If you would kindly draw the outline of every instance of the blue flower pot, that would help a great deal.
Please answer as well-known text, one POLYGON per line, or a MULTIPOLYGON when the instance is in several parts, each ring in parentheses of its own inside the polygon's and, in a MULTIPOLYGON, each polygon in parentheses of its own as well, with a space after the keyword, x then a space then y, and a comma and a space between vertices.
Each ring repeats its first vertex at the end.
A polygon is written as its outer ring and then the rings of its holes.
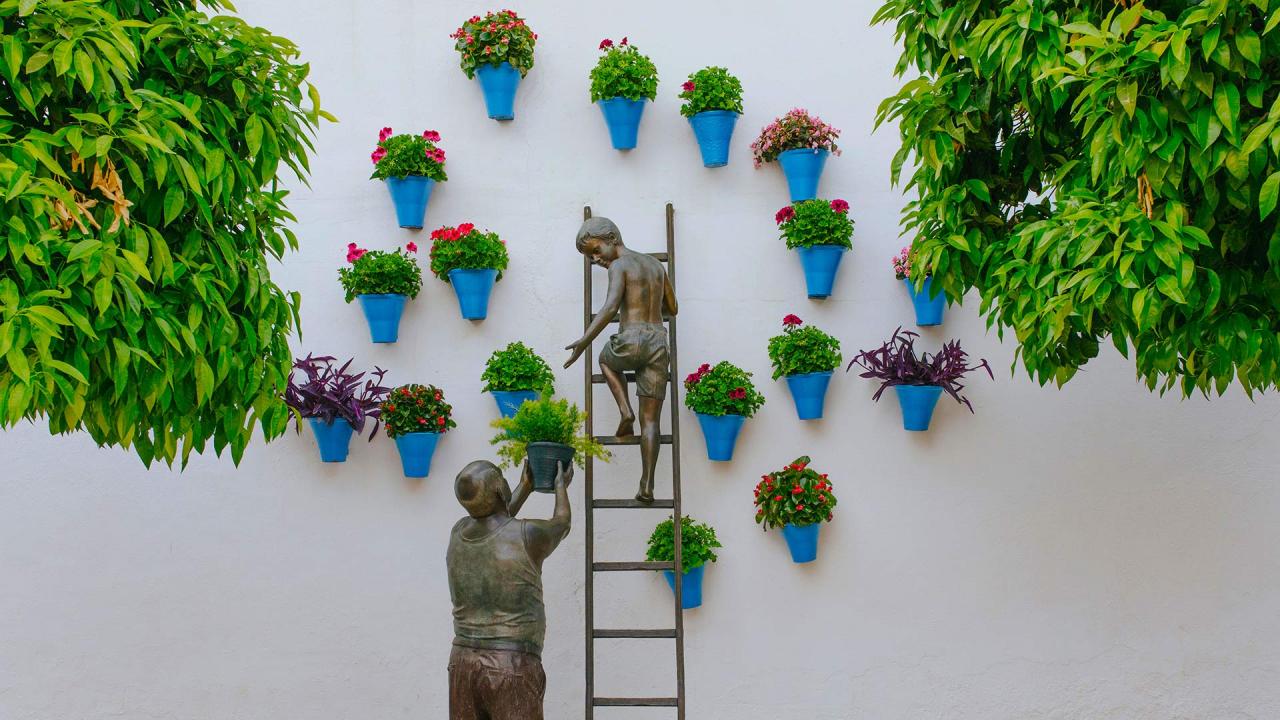
POLYGON ((336 418, 333 423, 325 423, 321 418, 307 418, 319 445, 322 462, 333 463, 345 462, 348 455, 350 442, 354 431, 352 426, 346 419, 336 418))
POLYGON ((822 419, 826 394, 833 372, 823 372, 786 376, 786 380, 792 395, 798 415, 801 420, 822 419))
POLYGON ((432 460, 439 438, 439 434, 434 432, 418 432, 396 436, 395 442, 400 455, 404 476, 411 478, 426 478, 429 474, 432 460))
POLYGON ((507 391, 499 391, 495 390, 491 392, 496 402, 499 411, 502 417, 507 418, 514 417, 523 403, 529 401, 539 399, 539 393, 531 390, 507 391))
POLYGON ((828 150, 794 149, 779 154, 777 159, 783 170, 788 183, 792 203, 816 198, 821 175, 829 154, 828 150))
POLYGON ((942 393, 942 388, 938 386, 899 385, 894 387, 903 413, 903 422, 905 430, 921 432, 928 430, 935 407, 942 393))
POLYGON ((917 292, 914 282, 908 278, 903 279, 914 305, 916 317, 917 326, 937 326, 943 323, 947 300, 946 293, 940 289, 935 297, 930 297, 932 278, 925 278, 922 289, 917 292))
POLYGON ((400 294, 363 294, 357 296, 366 317, 370 329, 371 339, 373 343, 395 343, 398 338, 398 328, 408 297, 400 294))
POLYGON ((516 94, 521 78, 521 73, 508 62, 503 62, 498 65, 484 65, 476 68, 475 73, 483 92, 489 118, 501 121, 514 120, 514 112, 513 108, 516 94))
POLYGON ((704 166, 708 168, 722 167, 728 165, 730 142, 739 115, 735 112, 714 110, 698 113, 688 118, 700 148, 704 166))
POLYGON ((499 271, 492 269, 454 269, 448 273, 451 284, 457 296, 463 318, 470 320, 484 320, 487 316, 489 299, 499 271))
POLYGON ((804 271, 808 295, 812 299, 823 299, 829 297, 832 293, 835 280, 842 259, 848 248, 836 245, 821 245, 817 246, 796 248, 804 271))
POLYGON ((739 433, 745 421, 745 416, 732 414, 719 416, 715 416, 698 413, 697 417, 703 432, 707 448, 708 458, 713 461, 726 462, 731 460, 739 433))
POLYGON ((817 557, 821 523, 815 523, 810 525, 799 527, 790 524, 784 525, 783 534, 794 562, 799 564, 813 562, 817 557))
POLYGON ((385 181, 395 207, 398 223, 401 228, 419 229, 423 227, 427 207, 435 181, 423 176, 409 176, 404 178, 388 177, 385 181))
POLYGON ((597 101, 608 127, 613 147, 618 150, 630 150, 636 147, 639 126, 647 99, 633 100, 621 97, 597 101))
MULTIPOLYGON (((704 574, 706 566, 703 565, 692 569, 683 574, 681 591, 682 601, 682 608, 686 610, 700 607, 702 603, 702 590, 704 574)), ((666 569, 663 574, 674 595, 675 587, 675 579, 674 572, 666 569)))

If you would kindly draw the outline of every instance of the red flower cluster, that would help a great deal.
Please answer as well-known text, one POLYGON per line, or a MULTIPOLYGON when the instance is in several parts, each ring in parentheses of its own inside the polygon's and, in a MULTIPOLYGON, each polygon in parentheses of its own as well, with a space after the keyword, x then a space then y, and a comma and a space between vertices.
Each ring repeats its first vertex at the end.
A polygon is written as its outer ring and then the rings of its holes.
POLYGON ((835 199, 830 202, 830 205, 833 210, 838 213, 847 213, 850 207, 848 202, 842 199, 835 199))
POLYGON ((727 393, 729 398, 735 400, 741 400, 747 398, 747 393, 745 388, 739 387, 727 393))
POLYGON ((614 46, 613 40, 605 38, 601 41, 599 45, 599 50, 605 50, 614 46))
POLYGON ((682 86, 682 90, 686 93, 692 93, 696 88, 696 84, 691 81, 686 81, 682 86))
POLYGON ((469 235, 475 228, 474 224, 470 223, 463 223, 455 228, 446 226, 433 231, 430 235, 431 240, 457 241, 469 235))
POLYGON ((417 253, 418 247, 415 242, 410 241, 406 246, 406 251, 413 253, 417 253))
POLYGON ((697 384, 705 375, 709 373, 711 369, 709 364, 703 363, 697 370, 686 377, 685 384, 688 385, 697 384))
POLYGON ((368 250, 357 247, 356 243, 353 242, 348 244, 347 258, 347 262, 354 263, 368 251, 368 250))
POLYGON ((792 206, 786 206, 778 211, 775 216, 776 223, 780 225, 794 218, 795 216, 795 212, 792 206))
POLYGON ((442 148, 436 147, 429 147, 424 150, 427 157, 436 162, 443 164, 446 159, 446 153, 442 148))
POLYGON ((803 321, 797 316, 793 314, 789 314, 783 318, 783 323, 785 327, 796 327, 802 325, 803 321))

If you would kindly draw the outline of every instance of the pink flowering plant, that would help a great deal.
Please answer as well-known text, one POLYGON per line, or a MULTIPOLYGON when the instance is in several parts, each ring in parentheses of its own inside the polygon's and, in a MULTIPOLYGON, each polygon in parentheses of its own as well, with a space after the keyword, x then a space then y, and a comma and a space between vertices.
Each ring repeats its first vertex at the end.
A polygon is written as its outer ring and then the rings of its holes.
POLYGON ((804 455, 780 470, 763 476, 754 489, 756 511, 755 520, 766 530, 784 527, 789 524, 798 527, 802 527, 833 520, 837 500, 831 483, 826 473, 820 473, 809 467, 811 459, 804 455))
POLYGON ((801 149, 827 150, 834 155, 841 155, 836 142, 841 132, 803 109, 793 109, 785 115, 775 120, 763 128, 760 136, 751 146, 756 167, 775 160, 779 154, 789 150, 801 149))
POLYGON ((395 135, 390 127, 384 127, 379 134, 379 143, 370 157, 375 167, 372 179, 385 179, 390 177, 403 178, 410 176, 423 176, 439 182, 448 181, 444 167, 446 152, 438 146, 441 136, 434 130, 426 130, 420 135, 405 134, 395 135))
POLYGON ((658 83, 658 75, 656 67, 649 57, 644 55, 624 37, 617 45, 610 39, 602 40, 599 47, 603 54, 590 74, 591 84, 590 90, 592 102, 620 97, 635 101, 643 99, 655 100, 658 83))
POLYGON ((740 80, 731 74, 726 68, 712 66, 700 70, 690 75, 688 80, 682 85, 679 96, 684 102, 681 108, 681 114, 687 118, 706 111, 727 111, 741 114, 743 110, 743 90, 740 80))
POLYGON ((449 271, 457 269, 493 269, 498 271, 497 279, 501 280, 503 272, 508 267, 509 257, 505 242, 495 233, 479 230, 471 223, 464 223, 456 227, 450 226, 441 227, 431 233, 432 245, 430 252, 431 271, 441 280, 449 283, 449 271))
POLYGON ((350 304, 358 295, 371 294, 400 294, 414 299, 421 289, 422 272, 415 257, 417 247, 415 243, 409 242, 405 249, 389 252, 360 248, 354 243, 349 243, 347 250, 348 267, 339 268, 339 279, 345 291, 346 302, 350 304))
POLYGON ((790 314, 783 319, 784 333, 769 339, 768 353, 774 367, 773 380, 788 376, 832 371, 841 365, 842 359, 839 340, 813 326, 806 326, 798 316, 790 314))
MULTIPOLYGON (((910 247, 903 247, 897 255, 893 257, 892 262, 896 278, 900 280, 907 279, 912 279, 912 272, 914 260, 910 247)), ((931 272, 927 265, 922 268, 922 275, 926 278, 931 277, 931 272)))
POLYGON ((452 406, 445 401, 443 391, 433 385, 409 384, 393 389, 380 406, 380 413, 387 437, 391 439, 413 433, 426 432, 442 434, 457 426, 452 417, 452 406))
POLYGON ((739 415, 751 418, 765 402, 763 395, 757 391, 751 380, 752 374, 726 361, 722 361, 713 367, 705 363, 684 379, 685 405, 695 413, 712 416, 739 415))
POLYGON ((500 12, 489 11, 483 18, 477 15, 464 22, 450 37, 455 40, 455 48, 461 56, 460 63, 461 68, 468 78, 474 78, 477 67, 488 65, 499 65, 503 62, 509 63, 524 77, 534 66, 534 48, 538 37, 513 10, 504 10, 500 12))
POLYGON ((781 235, 789 249, 831 245, 850 248, 855 223, 849 216, 849 204, 841 199, 831 200, 813 199, 798 202, 780 209, 775 216, 781 235))

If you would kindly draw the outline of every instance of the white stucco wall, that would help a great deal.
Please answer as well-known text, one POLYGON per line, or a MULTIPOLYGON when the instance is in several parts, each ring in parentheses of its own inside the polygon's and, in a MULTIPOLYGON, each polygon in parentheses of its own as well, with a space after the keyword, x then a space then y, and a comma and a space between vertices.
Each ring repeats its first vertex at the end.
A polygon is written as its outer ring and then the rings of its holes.
MULTIPOLYGON (((974 416, 944 400, 929 435, 905 434, 895 402, 871 403, 872 386, 852 376, 836 376, 824 422, 797 422, 786 388, 771 381, 764 343, 791 311, 841 337, 848 356, 911 321, 909 302, 889 271, 902 197, 887 184, 895 132, 871 134, 876 104, 894 90, 892 33, 867 24, 877 2, 624 3, 523 2, 518 8, 541 35, 536 68, 521 89, 514 124, 487 121, 478 87, 459 72, 447 33, 483 6, 470 1, 238 0, 243 15, 297 41, 310 62, 327 107, 342 120, 321 130, 311 186, 293 196, 303 247, 278 273, 281 284, 304 292, 304 338, 295 346, 389 367, 391 382, 430 381, 446 388, 461 428, 444 438, 429 480, 402 479, 391 442, 355 442, 348 464, 322 466, 309 433, 251 447, 242 465, 200 457, 184 472, 145 470, 130 454, 25 426, 0 435, 0 720, 372 718, 444 718, 450 620, 443 557, 448 527, 462 513, 452 496, 452 475, 470 459, 490 458, 492 401, 479 393, 481 363, 495 347, 523 338, 559 366, 581 327, 581 265, 572 243, 584 203, 617 221, 633 247, 659 249, 667 200, 678 210, 681 376, 699 363, 729 359, 752 370, 769 403, 747 427, 732 465, 708 464, 694 419, 685 411, 684 486, 689 513, 716 526, 726 547, 708 574, 705 606, 687 615, 689 717, 700 720, 1035 719, 1280 718, 1280 496, 1276 398, 1182 399, 1150 395, 1110 348, 1062 392, 1008 373, 1014 349, 986 331, 972 301, 925 337, 929 347, 954 336, 998 367, 997 381, 973 380, 974 416), (367 179, 372 142, 379 127, 443 132, 451 180, 431 199, 429 225, 473 221, 508 238, 514 261, 483 325, 461 321, 450 287, 431 278, 405 318, 399 345, 371 346, 358 307, 344 305, 335 275, 348 241, 382 249, 421 236, 395 228, 384 188, 367 179), (779 169, 752 170, 747 146, 760 126, 797 104, 842 128, 845 156, 829 162, 822 195, 849 199, 858 227, 834 300, 806 300, 798 263, 776 238, 772 214, 787 201, 779 169), (814 566, 793 566, 780 536, 762 534, 751 520, 754 479, 804 453, 836 480, 842 506, 814 566), (615 153, 585 89, 599 39, 629 35, 663 73, 658 101, 647 110, 637 152, 615 153), (704 170, 674 94, 687 73, 708 64, 726 64, 744 81, 747 106, 727 169, 704 170)), ((582 525, 547 564, 549 719, 582 718, 582 525)), ((600 645, 600 694, 664 694, 672 689, 667 641, 600 645)), ((602 578, 600 625, 668 624, 669 593, 659 577, 602 578)), ((658 511, 598 516, 600 559, 638 559, 658 511)), ((634 493, 636 450, 601 472, 601 492, 634 493)), ((560 373, 561 392, 581 402, 581 366, 560 373)), ((674 718, 664 710, 600 710, 599 718, 674 718)), ((617 417, 602 389, 597 396, 601 427, 617 417)), ((548 515, 550 498, 536 497, 527 512, 548 515)))

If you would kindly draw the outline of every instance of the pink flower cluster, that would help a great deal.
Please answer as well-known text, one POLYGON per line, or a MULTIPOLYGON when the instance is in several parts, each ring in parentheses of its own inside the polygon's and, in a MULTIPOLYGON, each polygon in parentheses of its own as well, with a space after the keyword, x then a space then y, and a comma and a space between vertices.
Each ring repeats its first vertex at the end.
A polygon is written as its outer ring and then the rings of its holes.
POLYGON ((903 247, 899 253, 892 260, 895 273, 898 279, 905 279, 910 278, 911 263, 910 260, 910 247, 903 247))
POLYGON ((685 94, 694 92, 696 88, 696 84, 691 80, 684 83, 683 82, 682 89, 685 94))
MULTIPOLYGON (((497 42, 508 45, 511 41, 511 37, 506 34, 500 34, 499 31, 509 31, 517 29, 527 29, 526 21, 518 17, 514 11, 508 9, 498 13, 488 12, 484 18, 476 15, 468 19, 465 24, 449 35, 451 39, 464 41, 466 45, 474 45, 477 39, 473 31, 487 32, 492 37, 497 37, 497 42)), ((485 46, 485 53, 492 52, 492 46, 485 46)), ((529 32, 535 42, 539 36, 535 33, 529 32)))
POLYGON ((754 164, 758 168, 765 162, 774 160, 779 154, 788 150, 802 149, 827 150, 836 156, 841 153, 836 143, 840 133, 838 129, 826 123, 816 116, 812 116, 804 109, 796 108, 764 127, 759 137, 751 146, 754 158, 754 164))
POLYGON ((793 314, 789 314, 783 318, 783 325, 789 328, 797 327, 803 324, 802 319, 793 314))
POLYGON ((842 199, 835 199, 830 202, 830 206, 835 212, 843 214, 848 213, 850 206, 848 202, 842 199))
POLYGON ((429 147, 424 150, 427 157, 437 163, 443 164, 446 159, 446 153, 442 148, 436 147, 429 147))
MULTIPOLYGON (((610 39, 606 38, 601 41, 599 45, 599 50, 608 50, 614 47, 614 42, 610 39)), ((624 37, 618 44, 618 47, 626 47, 629 43, 628 37, 624 37)))
POLYGON ((779 225, 789 221, 795 217, 795 212, 792 206, 789 205, 784 207, 777 212, 775 216, 775 222, 779 225))
POLYGON ((697 370, 686 377, 685 384, 687 386, 696 384, 706 375, 712 370, 709 364, 703 363, 697 370))
POLYGON ((354 263, 362 256, 367 253, 366 249, 359 248, 356 243, 353 242, 348 244, 347 259, 347 263, 354 263))

